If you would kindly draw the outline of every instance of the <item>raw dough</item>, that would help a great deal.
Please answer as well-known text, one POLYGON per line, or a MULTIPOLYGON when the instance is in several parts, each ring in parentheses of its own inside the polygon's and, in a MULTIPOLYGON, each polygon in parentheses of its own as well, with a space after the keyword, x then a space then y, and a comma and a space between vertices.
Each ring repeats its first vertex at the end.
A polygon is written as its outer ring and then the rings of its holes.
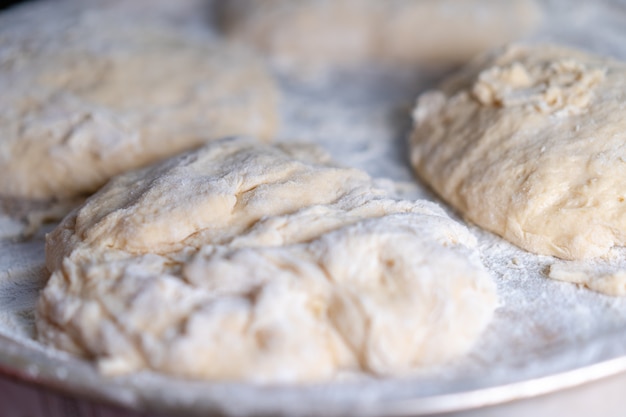
POLYGON ((342 370, 360 370, 382 374, 404 373, 417 366, 435 364, 467 352, 489 321, 496 303, 494 285, 477 256, 474 237, 464 227, 448 218, 440 208, 426 201, 393 200, 363 172, 336 166, 322 150, 311 145, 285 144, 270 146, 248 139, 237 138, 210 143, 203 148, 147 168, 116 177, 70 216, 48 236, 46 248, 47 267, 53 273, 40 298, 37 315, 38 338, 44 342, 97 360, 103 372, 117 374, 148 368, 184 377, 277 382, 326 380, 342 370))
POLYGON ((538 6, 533 0, 464 0, 298 0, 216 0, 216 12, 222 29, 229 37, 253 44, 268 54, 279 68, 297 71, 325 70, 329 67, 361 64, 365 61, 397 65, 449 65, 463 62, 482 50, 503 44, 525 34, 538 23, 541 14, 538 6))
POLYGON ((623 246, 626 242, 626 189, 622 181, 626 176, 626 64, 559 46, 528 46, 518 45, 505 48, 474 62, 438 90, 425 93, 419 99, 414 113, 415 129, 411 139, 412 161, 419 175, 468 219, 531 252, 568 259, 580 259, 601 256, 614 246, 623 246))
POLYGON ((560 262, 552 264, 549 269, 548 276, 551 278, 562 281, 582 285, 594 291, 613 296, 626 296, 626 269, 622 268, 616 268, 609 265, 604 261, 600 263, 591 263, 588 261, 580 261, 560 262))
MULTIPOLYGON (((208 32, 197 25, 178 28, 184 3, 197 4, 189 0, 160 11, 151 7, 143 14, 134 2, 108 1, 56 1, 28 3, 0 15, 0 184, 0 199, 44 200, 69 198, 79 193, 94 191, 113 175, 200 145, 207 140, 237 134, 253 134, 264 139, 271 139, 276 129, 275 90, 271 79, 254 57, 242 50, 214 41, 208 32)), ((154 4, 163 6, 166 2, 160 1, 154 4)))

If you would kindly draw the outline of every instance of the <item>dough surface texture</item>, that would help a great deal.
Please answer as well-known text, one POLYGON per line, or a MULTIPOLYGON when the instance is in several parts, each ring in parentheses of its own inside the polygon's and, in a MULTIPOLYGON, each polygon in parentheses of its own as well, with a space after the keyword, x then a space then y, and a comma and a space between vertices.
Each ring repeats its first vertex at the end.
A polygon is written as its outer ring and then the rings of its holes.
POLYGON ((272 138, 276 129, 275 89, 271 78, 253 56, 242 50, 216 41, 196 23, 179 28, 178 23, 186 22, 184 4, 195 5, 193 1, 168 2, 68 1, 28 3, 0 15, 0 185, 0 199, 35 200, 67 199, 81 193, 93 192, 113 175, 198 146, 209 140, 237 134, 249 134, 265 139, 272 138), (140 4, 148 7, 143 12, 140 4))
POLYGON ((604 259, 600 262, 580 261, 570 261, 558 262, 551 265, 548 271, 548 276, 553 279, 580 285, 584 286, 594 291, 613 296, 626 296, 626 269, 607 264, 604 259))
POLYGON ((613 247, 626 245, 626 188, 623 183, 626 173, 626 66, 621 62, 558 46, 544 45, 530 46, 519 45, 507 47, 476 61, 436 90, 420 95, 414 114, 415 127, 411 138, 412 162, 418 174, 468 219, 531 252, 573 260, 603 256, 613 247))
POLYGON ((467 352, 489 322, 497 301, 493 282, 477 256, 475 237, 431 202, 392 199, 362 171, 337 166, 317 146, 298 144, 265 145, 250 139, 236 138, 213 142, 193 152, 115 178, 70 215, 47 237, 46 260, 51 276, 39 300, 36 322, 39 340, 98 361, 101 371, 117 375, 147 368, 183 377, 264 382, 297 382, 329 380, 342 371, 363 371, 384 375, 404 373, 416 367, 440 363, 467 352))
POLYGON ((220 25, 229 37, 253 44, 270 55, 279 68, 290 70, 314 69, 323 70, 333 66, 349 66, 366 62, 382 62, 394 65, 446 65, 463 63, 477 53, 513 40, 526 33, 540 21, 541 10, 533 0, 467 0, 461 2, 454 0, 258 0, 217 0, 216 11, 220 25))

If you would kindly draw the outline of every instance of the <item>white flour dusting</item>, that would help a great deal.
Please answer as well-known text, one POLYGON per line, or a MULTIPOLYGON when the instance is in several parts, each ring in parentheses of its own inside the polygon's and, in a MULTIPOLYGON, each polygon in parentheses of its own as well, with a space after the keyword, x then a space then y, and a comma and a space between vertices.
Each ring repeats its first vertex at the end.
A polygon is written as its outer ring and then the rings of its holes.
MULTIPOLYGON (((545 277, 554 258, 531 255, 488 233, 472 227, 479 240, 483 260, 497 282, 501 304, 490 327, 470 355, 448 365, 401 380, 351 377, 325 385, 306 387, 258 387, 242 384, 218 384, 183 381, 149 373, 111 380, 101 378, 89 364, 40 346, 33 339, 33 310, 38 292, 47 277, 43 263, 43 231, 29 241, 19 240, 19 223, 0 217, 0 365, 10 364, 46 383, 143 409, 201 411, 216 410, 235 415, 267 412, 279 415, 377 414, 383 410, 393 415, 393 406, 407 400, 502 385, 585 366, 626 354, 626 298, 604 296, 573 284, 555 281, 545 277)), ((410 168, 405 137, 410 127, 410 109, 417 94, 445 76, 449 69, 438 73, 397 74, 369 69, 357 74, 338 74, 309 86, 283 80, 283 117, 286 124, 281 134, 281 140, 311 140, 323 145, 342 164, 364 169, 374 176, 395 181, 393 185, 403 197, 422 197, 442 203, 414 177, 410 168)), ((573 2, 546 1, 548 18, 542 30, 533 40, 555 41, 626 59, 626 6, 618 2, 573 2)), ((615 250, 614 259, 626 259, 626 250, 615 250)))

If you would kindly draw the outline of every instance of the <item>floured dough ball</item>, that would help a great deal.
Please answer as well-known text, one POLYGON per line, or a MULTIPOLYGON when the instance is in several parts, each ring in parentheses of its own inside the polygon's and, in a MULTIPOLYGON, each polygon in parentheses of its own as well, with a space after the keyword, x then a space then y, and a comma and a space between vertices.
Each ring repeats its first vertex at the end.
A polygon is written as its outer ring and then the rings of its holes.
POLYGON ((475 62, 436 91, 427 92, 420 97, 414 113, 415 127, 411 140, 413 164, 421 177, 470 220, 531 252, 568 259, 578 259, 602 256, 612 247, 626 245, 626 188, 623 183, 626 173, 626 67, 623 63, 558 46, 519 46, 505 48, 475 62))
POLYGON ((152 8, 143 14, 134 2, 106 1, 57 1, 25 4, 0 15, 0 184, 0 199, 35 200, 66 199, 80 193, 92 192, 113 175, 200 145, 208 140, 236 134, 253 134, 264 139, 272 137, 276 129, 275 89, 271 80, 257 60, 244 51, 213 40, 205 29, 176 26, 183 3, 160 12, 152 8))
POLYGON ((98 361, 101 370, 112 375, 148 368, 183 377, 266 382, 316 381, 328 379, 345 370, 390 374, 405 373, 415 367, 440 363, 468 351, 490 320, 497 300, 493 283, 477 256, 474 237, 431 202, 393 200, 363 172, 337 166, 318 147, 294 144, 264 145, 249 139, 237 138, 210 143, 201 149, 147 168, 116 177, 67 218, 48 236, 46 248, 47 265, 52 275, 40 297, 36 321, 39 340, 98 361))
POLYGON ((538 5, 532 0, 464 0, 298 0, 216 0, 216 13, 220 25, 229 37, 253 44, 268 54, 279 68, 298 71, 324 70, 334 66, 349 66, 370 62, 385 63, 393 65, 447 65, 461 63, 480 51, 505 43, 525 34, 538 23, 541 14, 538 5))

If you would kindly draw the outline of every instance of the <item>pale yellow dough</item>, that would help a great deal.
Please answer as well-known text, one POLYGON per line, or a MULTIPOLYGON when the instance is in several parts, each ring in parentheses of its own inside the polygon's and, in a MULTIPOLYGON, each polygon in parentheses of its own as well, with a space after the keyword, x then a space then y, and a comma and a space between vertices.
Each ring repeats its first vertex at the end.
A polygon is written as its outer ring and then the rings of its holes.
POLYGON ((102 371, 113 375, 147 368, 183 377, 264 382, 295 382, 328 380, 342 371, 363 371, 384 375, 405 373, 417 367, 440 363, 467 352, 489 322, 496 304, 495 287, 477 255, 475 239, 466 228, 451 220, 433 202, 393 200, 362 171, 337 166, 317 146, 296 144, 264 145, 249 139, 236 138, 211 143, 198 150, 115 178, 66 219, 47 238, 46 255, 51 277, 40 297, 36 321, 39 341, 97 360, 102 371))
POLYGON ((0 199, 31 200, 65 199, 81 193, 94 191, 113 175, 198 146, 208 140, 236 134, 250 134, 267 140, 275 134, 277 121, 274 84, 260 63, 247 52, 216 41, 197 22, 184 27, 185 14, 198 15, 198 1, 165 2, 81 1, 34 2, 22 5, 0 15, 0 199))
POLYGON ((568 262, 558 262, 551 265, 548 272, 549 278, 584 286, 594 291, 613 296, 626 296, 626 269, 611 266, 606 264, 592 263, 588 261, 572 261, 568 262))
POLYGON ((612 247, 626 245, 626 188, 622 180, 626 177, 626 64, 559 46, 518 46, 507 47, 474 62, 435 91, 420 95, 414 114, 415 128, 411 138, 411 159, 418 174, 468 219, 531 252, 568 259, 581 259, 602 256, 612 247))
POLYGON ((326 0, 216 0, 218 22, 229 37, 253 44, 268 54, 279 68, 300 72, 358 65, 375 62, 396 66, 420 64, 426 66, 459 64, 479 52, 513 40, 529 32, 540 20, 541 10, 534 0, 326 0))

